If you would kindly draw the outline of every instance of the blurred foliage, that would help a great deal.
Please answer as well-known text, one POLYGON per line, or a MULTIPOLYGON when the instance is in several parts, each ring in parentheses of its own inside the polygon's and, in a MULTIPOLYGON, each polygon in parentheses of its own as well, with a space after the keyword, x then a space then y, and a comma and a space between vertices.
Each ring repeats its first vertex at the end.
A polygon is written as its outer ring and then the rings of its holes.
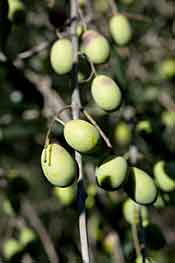
MULTIPOLYGON (((53 89, 60 94, 66 103, 70 104, 71 93, 70 76, 57 76, 50 67, 49 54, 50 47, 21 61, 17 61, 19 54, 45 41, 51 44, 56 37, 55 30, 58 26, 62 32, 69 15, 69 1, 57 1, 53 8, 52 1, 16 0, 1 0, 0 5, 0 227, 0 257, 9 262, 25 262, 25 258, 29 257, 34 262, 49 262, 48 257, 39 234, 32 224, 32 219, 23 212, 22 206, 28 199, 49 234, 58 253, 61 263, 67 262, 76 263, 81 262, 78 227, 78 212, 74 189, 65 196, 63 192, 58 192, 45 180, 40 167, 40 157, 51 114, 40 90, 36 87, 36 83, 32 78, 36 75, 49 78, 53 89), (14 1, 19 3, 17 10, 9 13, 9 3, 14 1)), ((175 99, 175 30, 175 22, 173 18, 173 1, 159 0, 121 0, 116 2, 121 12, 140 15, 144 19, 130 19, 133 35, 132 39, 129 44, 123 47, 116 46, 109 35, 108 24, 111 12, 109 7, 104 17, 104 8, 98 6, 97 0, 94 16, 98 30, 108 37, 111 47, 111 56, 107 64, 98 66, 97 72, 105 73, 112 76, 121 87, 124 99, 122 107, 117 111, 108 115, 98 108, 93 102, 90 94, 89 83, 80 84, 83 105, 103 128, 113 143, 116 154, 128 154, 131 146, 135 144, 141 155, 137 166, 153 176, 153 165, 160 160, 175 162, 175 115, 174 111, 175 99)), ((88 224, 90 245, 93 252, 94 262, 114 263, 115 240, 111 234, 117 230, 119 234, 126 262, 134 263, 136 259, 131 233, 131 229, 123 215, 123 204, 127 197, 122 191, 106 192, 97 187, 94 176, 96 156, 84 156, 86 188, 88 195, 87 202, 88 224)), ((146 227, 146 239, 148 243, 148 253, 154 263, 173 263, 175 256, 175 213, 174 209, 175 199, 174 192, 164 193, 160 191, 159 202, 154 206, 148 207, 151 224, 146 227)), ((64 144, 61 128, 57 127, 53 132, 54 138, 64 144)), ((81 66, 83 74, 89 75, 85 69, 90 66, 86 64, 81 66)))

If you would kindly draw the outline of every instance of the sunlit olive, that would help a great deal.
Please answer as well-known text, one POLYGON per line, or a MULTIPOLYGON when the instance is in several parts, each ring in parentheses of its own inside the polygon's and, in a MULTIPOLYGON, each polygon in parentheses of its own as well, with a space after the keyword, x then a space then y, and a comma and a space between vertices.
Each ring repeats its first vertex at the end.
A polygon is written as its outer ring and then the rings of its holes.
POLYGON ((140 133, 144 132, 147 133, 151 133, 152 132, 152 128, 151 124, 149 120, 143 120, 139 122, 136 127, 137 132, 140 133))
POLYGON ((9 19, 15 22, 20 22, 24 20, 25 16, 25 7, 22 1, 20 0, 8 0, 9 9, 8 16, 9 19))
POLYGON ((73 62, 73 51, 72 44, 70 40, 65 38, 63 39, 57 40, 53 45, 51 49, 50 56, 50 58, 51 64, 55 72, 59 74, 65 74, 70 72, 72 68, 73 62))
POLYGON ((78 0, 79 5, 82 7, 84 7, 86 4, 86 0, 78 0))
POLYGON ((103 110, 108 111, 113 111, 117 109, 120 106, 122 98, 121 92, 117 84, 110 78, 104 75, 99 75, 92 81, 91 92, 93 97, 98 106, 102 108, 103 110))
POLYGON ((36 239, 36 236, 34 232, 31 228, 25 227, 23 228, 22 229, 19 236, 19 240, 21 244, 21 245, 25 246, 28 245, 28 244, 36 239))
POLYGON ((135 167, 131 167, 133 168, 130 168, 130 172, 128 178, 128 180, 125 186, 125 190, 129 197, 136 201, 136 202, 140 204, 147 205, 151 204, 156 200, 157 194, 157 189, 153 180, 149 175, 142 170, 135 167))
POLYGON ((104 240, 103 243, 103 247, 106 253, 111 254, 113 254, 118 241, 115 232, 112 232, 108 234, 107 235, 104 240))
POLYGON ((55 195, 62 204, 67 206, 72 204, 76 197, 76 193, 77 189, 75 185, 71 185, 71 186, 63 188, 57 187, 54 188, 54 193, 55 195))
POLYGON ((142 219, 143 225, 145 226, 149 223, 148 216, 148 212, 146 207, 145 206, 141 206, 139 207, 137 203, 130 199, 128 199, 124 202, 123 207, 123 214, 126 221, 130 224, 138 224, 139 222, 139 210, 140 208, 142 219))
POLYGON ((109 29, 110 27, 110 32, 115 42, 119 45, 124 45, 128 43, 131 38, 132 34, 131 27, 129 22, 127 18, 123 15, 118 15, 118 14, 114 16, 110 19, 109 29))
POLYGON ((10 239, 9 239, 6 241, 5 242, 3 247, 3 251, 4 257, 5 259, 10 260, 13 256, 21 251, 21 245, 16 239, 12 238, 10 239))
POLYGON ((106 62, 107 58, 109 57, 110 49, 108 42, 104 36, 97 32, 93 30, 89 30, 85 32, 82 37, 83 42, 83 46, 82 48, 84 52, 91 61, 96 64, 100 64, 106 62))
POLYGON ((175 128, 175 112, 173 111, 163 111, 161 117, 162 123, 167 127, 172 127, 174 126, 175 128))
POLYGON ((159 73, 161 78, 166 79, 172 79, 170 78, 175 77, 175 59, 171 58, 167 59, 166 59, 163 61, 162 62, 159 67, 159 73))
POLYGON ((74 149, 80 152, 85 153, 91 152, 97 145, 99 143, 100 137, 98 130, 93 125, 86 121, 78 119, 79 120, 72 120, 67 122, 64 127, 64 135, 65 139, 70 146, 74 149))
POLYGON ((97 168, 96 169, 96 179, 99 186, 105 190, 110 191, 112 191, 118 189, 124 182, 127 176, 128 166, 126 160, 122 157, 118 156, 120 157, 115 157, 112 159, 105 162, 97 168))
POLYGON ((56 186, 61 187, 66 187, 72 184, 76 178, 77 174, 77 167, 75 162, 69 153, 61 146, 57 144, 50 144, 45 148, 43 149, 41 157, 41 164, 43 171, 44 174, 50 183, 56 186))
POLYGON ((156 163, 153 170, 154 170, 154 173, 155 181, 157 185, 161 190, 166 192, 170 192, 175 190, 175 162, 174 164, 172 163, 167 164, 163 161, 160 161, 156 163))
POLYGON ((132 136, 132 132, 131 129, 127 123, 123 121, 122 121, 118 123, 117 123, 114 129, 114 140, 118 145, 122 146, 126 146, 130 144, 132 136))

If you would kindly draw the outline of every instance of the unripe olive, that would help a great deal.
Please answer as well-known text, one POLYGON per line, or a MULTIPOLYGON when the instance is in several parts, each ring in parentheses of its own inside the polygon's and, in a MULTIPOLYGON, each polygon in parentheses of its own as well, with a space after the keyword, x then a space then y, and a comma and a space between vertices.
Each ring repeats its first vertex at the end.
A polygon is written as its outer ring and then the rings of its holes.
POLYGON ((129 197, 136 201, 136 202, 140 204, 147 205, 151 204, 156 200, 157 194, 157 189, 153 180, 149 175, 142 170, 135 167, 132 167, 130 170, 129 177, 128 175, 128 180, 125 186, 125 190, 129 197))
POLYGON ((104 13, 106 13, 108 9, 109 5, 109 4, 108 0, 95 0, 94 3, 95 11, 96 11, 103 14, 104 13))
POLYGON ((33 230, 27 227, 24 227, 21 231, 19 236, 19 240, 21 245, 24 246, 28 245, 28 244, 36 239, 36 236, 33 230))
POLYGON ((151 133, 152 131, 152 129, 151 124, 149 120, 143 120, 141 121, 137 124, 136 129, 139 133, 142 132, 151 133))
POLYGON ((131 38, 132 34, 131 27, 129 22, 127 18, 123 15, 114 15, 110 20, 109 29, 110 27, 110 32, 113 38, 116 43, 116 44, 120 45, 124 45, 128 43, 131 38))
POLYGON ((160 161, 156 163, 153 170, 154 171, 154 175, 155 181, 157 185, 161 190, 166 192, 170 192, 175 190, 175 163, 173 164, 167 164, 163 161, 160 161))
POLYGON ((84 7, 86 4, 86 0, 78 0, 79 5, 82 7, 84 7))
POLYGON ((111 254, 113 254, 115 250, 116 245, 118 241, 117 240, 116 234, 114 233, 109 233, 105 238, 103 243, 103 247, 106 253, 111 254))
POLYGON ((160 76, 164 79, 172 79, 170 78, 175 77, 175 59, 171 58, 169 59, 167 59, 162 62, 159 67, 160 76))
POLYGON ((171 127, 175 126, 175 112, 171 111, 164 111, 161 116, 162 122, 166 127, 171 127))
MULTIPOLYGON (((124 202, 123 207, 123 214, 126 221, 130 224, 138 224, 139 222, 138 204, 132 200, 130 199, 128 199, 124 202)), ((143 223, 144 227, 145 226, 149 223, 148 216, 148 212, 146 207, 142 206, 140 206, 142 219, 143 223)))
POLYGON ((57 187, 54 188, 54 193, 62 204, 67 206, 72 204, 76 197, 76 193, 77 189, 76 189, 75 185, 71 185, 71 186, 63 188, 57 187))
POLYGON ((158 208, 162 208, 165 207, 165 202, 161 195, 159 193, 157 199, 154 203, 154 207, 158 208))
POLYGON ((82 37, 83 43, 82 49, 87 56, 93 63, 98 64, 104 63, 107 59, 109 57, 110 49, 108 42, 104 36, 103 36, 99 33, 93 30, 89 30, 85 32, 82 37))
POLYGON ((50 144, 45 148, 43 149, 41 157, 41 164, 44 174, 50 183, 56 186, 61 187, 66 187, 72 184, 76 178, 77 174, 77 167, 75 162, 72 158, 70 154, 61 146, 57 144, 50 144))
POLYGON ((108 111, 113 111, 117 109, 120 106, 122 98, 121 92, 117 84, 110 78, 104 75, 99 75, 92 81, 91 92, 93 97, 98 106, 102 108, 103 110, 108 111))
POLYGON ((25 7, 22 1, 20 0, 8 0, 9 10, 8 14, 8 18, 13 21, 18 22, 23 21, 25 16, 25 7))
POLYGON ((65 139, 70 146, 75 150, 83 153, 87 153, 90 152, 95 149, 98 143, 99 143, 100 137, 98 130, 93 125, 88 122, 83 120, 78 119, 76 120, 72 120, 67 122, 64 127, 64 135, 65 139))
POLYGON ((50 58, 51 64, 55 72, 59 74, 65 74, 70 72, 72 68, 73 62, 73 51, 72 44, 70 40, 64 38, 64 39, 57 40, 53 45, 51 49, 50 58))
POLYGON ((126 146, 130 144, 132 137, 132 133, 131 129, 127 123, 123 121, 122 121, 118 123, 117 124, 114 129, 114 138, 115 142, 121 146, 126 146))
MULTIPOLYGON (((143 263, 143 257, 142 256, 138 256, 136 259, 135 263, 143 263)), ((153 259, 148 259, 146 258, 144 262, 146 263, 150 263, 150 262, 154 263, 155 262, 151 260, 153 259)))
POLYGON ((96 169, 96 179, 99 186, 105 190, 109 191, 113 191, 117 189, 122 185, 125 180, 127 176, 128 166, 126 160, 122 157, 118 156, 120 157, 116 157, 109 161, 107 161, 100 166, 96 169))
POLYGON ((3 250, 4 258, 8 260, 10 260, 13 256, 21 251, 21 245, 16 239, 12 238, 10 239, 8 239, 4 244, 3 250))

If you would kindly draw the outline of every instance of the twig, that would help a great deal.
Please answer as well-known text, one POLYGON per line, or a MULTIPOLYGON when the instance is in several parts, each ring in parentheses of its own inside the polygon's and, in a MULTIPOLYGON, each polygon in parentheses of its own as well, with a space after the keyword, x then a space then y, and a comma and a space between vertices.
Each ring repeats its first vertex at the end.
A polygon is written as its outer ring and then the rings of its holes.
POLYGON ((113 16, 114 14, 115 16, 118 12, 118 10, 116 2, 113 0, 109 0, 109 4, 111 8, 113 16))
POLYGON ((109 139, 97 123, 90 115, 86 110, 83 110, 83 112, 86 117, 96 128, 99 132, 101 136, 105 142, 108 148, 109 147, 111 149, 112 149, 112 145, 109 139))
POLYGON ((121 14, 122 14, 129 18, 129 19, 138 21, 147 22, 151 21, 151 19, 145 16, 138 14, 133 14, 126 12, 121 12, 121 14))
POLYGON ((22 211, 23 214, 25 218, 27 218, 31 225, 38 234, 45 250, 49 259, 50 262, 55 263, 59 263, 60 261, 57 254, 51 239, 50 238, 49 233, 48 235, 47 231, 39 218, 34 208, 31 204, 30 201, 25 199, 23 202, 22 211))
MULTIPOLYGON (((89 251, 88 242, 87 228, 86 217, 85 203, 86 195, 84 187, 83 176, 82 156, 77 152, 75 152, 75 157, 79 168, 78 189, 78 196, 79 218, 79 224, 80 240, 81 248, 82 262, 86 263, 90 263, 89 251)), ((80 111, 81 103, 78 82, 78 39, 76 34, 77 24, 77 20, 74 20, 72 24, 71 23, 70 32, 72 37, 73 53, 73 59, 72 80, 73 93, 72 96, 72 111, 73 119, 78 119, 80 115, 80 111)), ((78 15, 78 8, 79 10, 78 0, 72 0, 70 1, 71 7, 70 14, 71 18, 79 16, 78 15)))

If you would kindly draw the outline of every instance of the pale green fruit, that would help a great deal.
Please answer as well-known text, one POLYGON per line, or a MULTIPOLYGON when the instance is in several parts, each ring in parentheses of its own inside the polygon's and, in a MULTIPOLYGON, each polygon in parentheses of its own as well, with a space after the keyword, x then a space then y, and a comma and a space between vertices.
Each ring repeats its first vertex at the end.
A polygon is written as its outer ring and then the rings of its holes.
POLYGON ((162 78, 167 79, 171 79, 169 78, 175 77, 175 59, 171 58, 169 59, 167 59, 162 62, 159 67, 159 71, 162 78))
MULTIPOLYGON (((138 224, 139 222, 139 212, 138 210, 139 208, 137 203, 130 199, 128 199, 124 202, 123 207, 123 214, 126 221, 130 224, 138 224)), ((142 206, 140 206, 142 219, 143 223, 143 224, 145 227, 148 223, 149 222, 148 217, 148 211, 146 207, 142 206)))
POLYGON ((99 143, 100 137, 98 130, 93 125, 88 122, 83 120, 78 119, 76 120, 72 120, 67 122, 64 127, 64 135, 65 139, 70 146, 75 150, 83 153, 87 153, 90 152, 95 149, 98 143, 99 143))
POLYGON ((132 137, 132 133, 131 129, 127 123, 123 121, 122 121, 118 123, 117 124, 114 129, 114 139, 116 143, 122 146, 126 146, 130 144, 132 137))
POLYGON ((114 15, 110 20, 109 29, 110 27, 110 32, 115 42, 119 45, 124 45, 128 43, 131 38, 132 34, 131 27, 129 22, 127 18, 123 15, 114 15))
POLYGON ((170 192, 175 190, 175 165, 174 163, 174 168, 173 170, 173 165, 172 163, 170 168, 170 165, 168 168, 168 164, 166 165, 167 164, 163 161, 160 161, 156 163, 153 170, 154 171, 154 175, 155 181, 157 185, 161 190, 166 192, 170 192))
POLYGON ((110 191, 112 191, 118 189, 124 182, 127 176, 128 166, 126 160, 122 157, 118 156, 120 157, 116 157, 109 161, 107 161, 97 168, 96 169, 96 179, 99 186, 105 190, 110 191))
POLYGON ((3 247, 3 251, 5 259, 10 260, 15 254, 20 252, 21 250, 21 246, 19 242, 15 239, 11 238, 12 239, 8 239, 5 243, 3 247))
POLYGON ((76 197, 76 194, 77 190, 75 186, 76 185, 71 185, 71 186, 63 188, 55 187, 54 189, 54 193, 59 200, 62 204, 68 206, 72 204, 76 197))
POLYGON ((129 197, 136 201, 138 203, 143 205, 147 205, 151 204, 156 200, 157 194, 157 189, 153 180, 149 175, 142 170, 135 167, 132 167, 129 174, 127 183, 125 186, 125 190, 129 197))
POLYGON ((50 55, 50 59, 52 67, 56 73, 61 74, 65 74, 70 72, 72 68, 73 62, 73 50, 71 41, 67 39, 59 39, 61 40, 57 40, 53 45, 51 49, 50 55))
POLYGON ((152 131, 151 123, 147 120, 143 120, 141 121, 137 124, 136 129, 138 132, 142 132, 151 133, 152 131))
POLYGON ((159 194, 155 203, 154 202, 154 207, 158 208, 162 208, 165 207, 165 202, 160 194, 159 194))
POLYGON ((109 233, 105 238, 103 242, 103 247, 105 251, 106 252, 110 254, 113 254, 114 252, 118 241, 116 236, 115 232, 113 233, 109 233))
POLYGON ((117 84, 110 78, 104 75, 100 75, 96 77, 95 78, 92 83, 91 90, 92 95, 95 101, 99 107, 106 111, 113 111, 117 109, 120 106, 122 98, 121 92, 117 84))
POLYGON ((108 42, 104 36, 97 32, 92 30, 89 30, 85 32, 82 37, 83 42, 83 46, 82 48, 84 52, 91 61, 96 64, 100 64, 105 62, 108 58, 109 57, 110 49, 108 42))
POLYGON ((17 19, 17 16, 24 15, 25 9, 25 7, 22 1, 18 0, 8 0, 9 9, 8 13, 8 17, 11 21, 12 20, 16 17, 17 19))
POLYGON ((86 5, 86 0, 78 0, 80 6, 83 7, 86 5))
MULTIPOLYGON (((140 257, 137 257, 135 263, 143 263, 143 259, 142 256, 138 256, 140 257)), ((157 263, 159 262, 152 261, 152 258, 151 261, 148 259, 146 259, 144 263, 157 263)))
POLYGON ((19 240, 19 242, 22 243, 20 244, 24 246, 28 245, 28 244, 36 239, 36 236, 33 230, 27 227, 26 227, 22 229, 20 233, 19 240))
POLYGON ((102 226, 100 225, 102 225, 100 220, 100 216, 97 214, 92 213, 94 214, 89 218, 88 222, 88 226, 89 234, 92 239, 93 240, 98 241, 102 240, 103 234, 102 226))
POLYGON ((104 13, 106 13, 109 7, 109 3, 108 0, 95 0, 94 2, 94 6, 96 11, 103 14, 104 13))
POLYGON ((15 212, 12 206, 10 201, 7 199, 6 198, 3 202, 2 206, 3 212, 4 212, 9 216, 14 216, 15 214, 15 212))
POLYGON ((61 146, 57 144, 50 144, 45 148, 43 149, 41 157, 41 164, 43 171, 44 174, 50 183, 56 186, 61 187, 66 187, 70 185, 75 181, 77 174, 77 167, 75 162, 72 158, 70 154, 61 146))
POLYGON ((165 126, 170 127, 171 127, 175 126, 175 112, 171 111, 164 111, 161 116, 162 122, 165 126))

